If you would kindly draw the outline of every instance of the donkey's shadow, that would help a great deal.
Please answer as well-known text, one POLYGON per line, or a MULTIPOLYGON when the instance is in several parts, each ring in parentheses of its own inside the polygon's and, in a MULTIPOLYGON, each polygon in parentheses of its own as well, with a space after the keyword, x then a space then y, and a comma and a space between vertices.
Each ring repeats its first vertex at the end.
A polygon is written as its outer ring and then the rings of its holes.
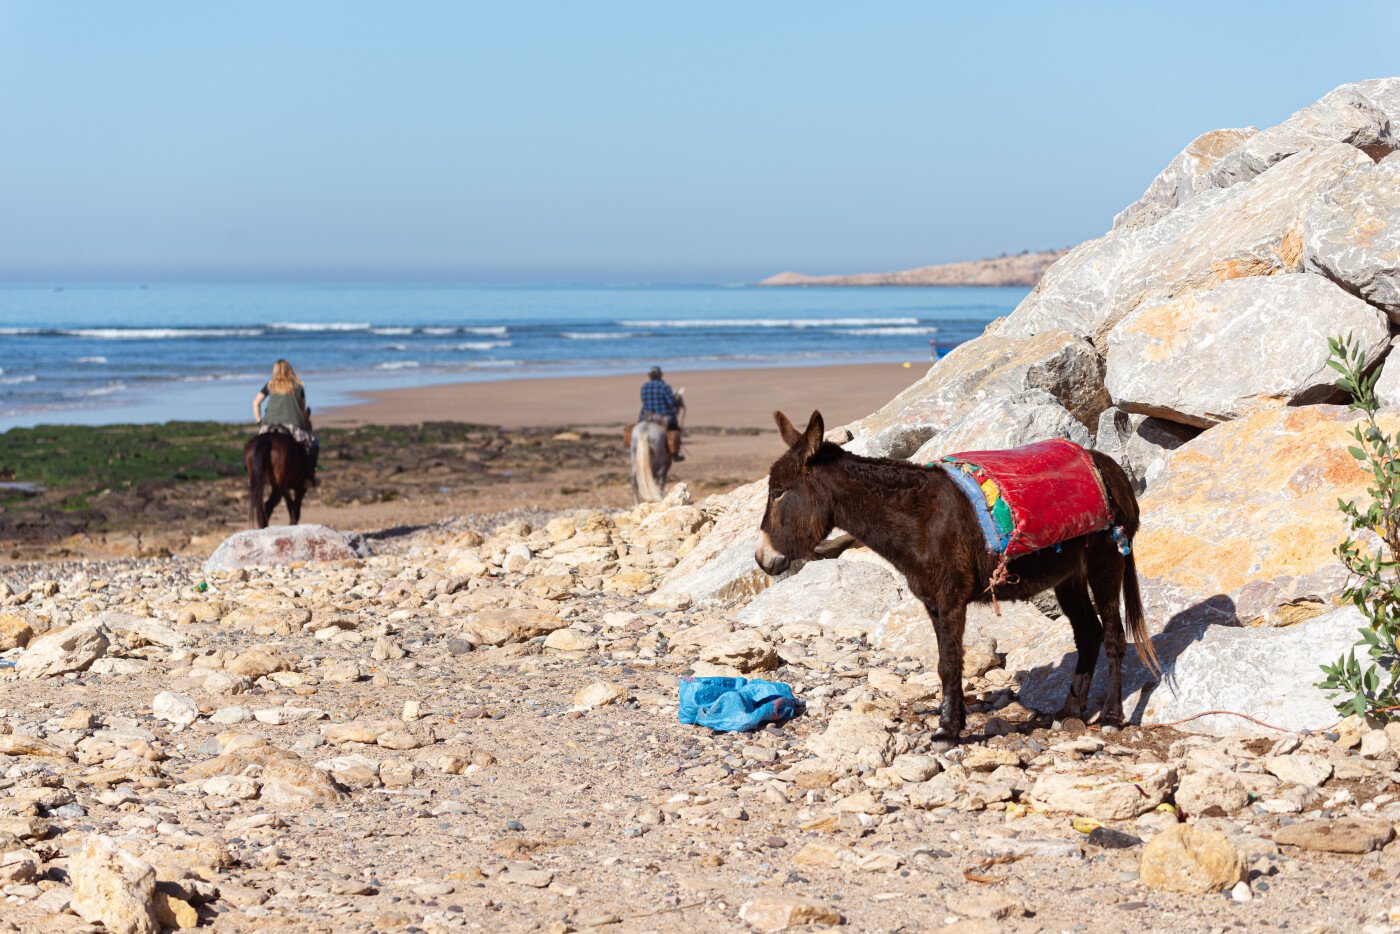
MULTIPOLYGON (((1177 660, 1193 643, 1201 641, 1212 626, 1239 626, 1235 603, 1228 595, 1217 594, 1176 614, 1151 641, 1162 667, 1160 680, 1146 667, 1133 651, 1127 652, 1124 659, 1122 681, 1126 721, 1140 725, 1153 694, 1165 683, 1172 692, 1179 692, 1175 671, 1177 660)), ((1021 681, 1019 699, 1022 706, 1050 715, 1059 710, 1068 691, 1077 660, 1077 652, 1070 651, 1057 662, 1041 665, 1029 670, 1021 681)), ((1095 672, 1087 711, 1101 709, 1106 679, 1106 663, 1102 653, 1095 672)))

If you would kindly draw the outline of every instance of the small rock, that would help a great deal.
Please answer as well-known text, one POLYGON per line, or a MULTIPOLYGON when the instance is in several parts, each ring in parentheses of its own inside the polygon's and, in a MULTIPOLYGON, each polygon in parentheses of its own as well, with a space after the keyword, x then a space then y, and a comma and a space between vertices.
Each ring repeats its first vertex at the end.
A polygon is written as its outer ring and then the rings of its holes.
POLYGON ((104 626, 77 625, 49 633, 30 641, 15 666, 15 670, 21 677, 35 679, 83 670, 105 654, 110 644, 109 635, 104 626))
POLYGON ((913 754, 902 754, 895 757, 889 768, 905 783, 920 783, 929 780, 941 771, 941 764, 937 758, 933 756, 913 754))
POLYGON ((951 892, 946 896, 945 903, 948 910, 964 917, 989 920, 1003 920, 1014 915, 1024 914, 1024 908, 1017 902, 997 892, 968 890, 951 892))
POLYGON ((1179 824, 1151 838, 1144 849, 1140 867, 1140 881, 1152 888, 1163 891, 1197 894, 1223 891, 1246 879, 1247 865, 1244 853, 1222 833, 1203 830, 1188 824, 1179 824))
POLYGON ((152 702, 152 713, 155 718, 183 726, 193 723, 199 716, 198 704, 189 696, 168 691, 161 691, 152 702))
POLYGON ((838 925, 843 921, 841 914, 834 908, 823 902, 799 896, 780 894, 767 894, 758 896, 744 903, 739 910, 739 917, 753 929, 764 932, 776 932, 811 924, 838 925))
POLYGON ((154 907, 156 873, 153 866, 123 850, 108 836, 94 835, 86 838, 80 852, 68 862, 72 888, 72 909, 89 923, 101 923, 111 934, 158 934, 160 929, 154 907))
POLYGON ((618 684, 603 681, 599 681, 577 691, 573 698, 573 703, 577 708, 592 709, 612 704, 626 698, 627 690, 618 684))
POLYGON ((1343 819, 1302 821, 1283 827, 1274 834, 1273 838, 1276 843, 1322 852, 1362 854, 1379 849, 1394 837, 1394 832, 1390 824, 1378 822, 1365 822, 1349 818, 1343 819))
POLYGON ((1285 782, 1295 783, 1315 788, 1320 786, 1332 775, 1333 769, 1332 764, 1319 756, 1307 754, 1291 754, 1293 755, 1276 756, 1263 759, 1262 764, 1267 771, 1285 782))
POLYGON ((1175 794, 1175 801, 1190 815, 1200 815, 1211 807, 1217 807, 1227 813, 1232 813, 1249 804, 1248 792, 1241 780, 1231 772, 1211 769, 1188 773, 1182 780, 1175 794))

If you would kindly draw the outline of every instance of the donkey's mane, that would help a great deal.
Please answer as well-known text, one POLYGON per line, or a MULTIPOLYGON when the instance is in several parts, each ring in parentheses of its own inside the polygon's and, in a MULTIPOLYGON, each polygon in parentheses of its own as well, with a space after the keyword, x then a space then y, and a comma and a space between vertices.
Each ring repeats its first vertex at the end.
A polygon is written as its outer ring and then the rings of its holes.
POLYGON ((857 483, 873 492, 881 492, 887 495, 922 489, 941 469, 927 467, 903 460, 862 456, 847 452, 830 443, 824 444, 814 463, 830 462, 857 483), (827 454, 826 447, 833 448, 834 455, 827 454))

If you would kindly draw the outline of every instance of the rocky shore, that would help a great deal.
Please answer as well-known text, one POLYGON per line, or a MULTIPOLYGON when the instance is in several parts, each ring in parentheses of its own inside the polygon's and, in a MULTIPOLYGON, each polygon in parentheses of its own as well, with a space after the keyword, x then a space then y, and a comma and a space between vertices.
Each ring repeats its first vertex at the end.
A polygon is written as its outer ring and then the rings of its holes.
POLYGON ((240 534, 193 557, 27 566, 0 585, 0 930, 145 932, 202 925, 221 931, 652 931, 697 925, 720 931, 837 927, 864 931, 1399 930, 1400 728, 1339 716, 1314 682, 1355 639, 1361 617, 1341 602, 1338 498, 1363 497, 1367 479, 1345 448, 1353 415, 1333 390, 1325 338, 1349 330, 1364 348, 1391 403, 1400 371, 1390 348, 1400 315, 1399 78, 1346 85, 1274 128, 1214 131, 1190 143, 1104 235, 1061 258, 1022 305, 877 411, 828 434, 854 452, 926 462, 947 451, 1008 446, 1060 435, 1114 454, 1141 489, 1143 525, 1134 548, 1163 679, 1128 666, 1125 729, 1053 719, 1075 659, 1069 631, 1052 599, 971 613, 964 673, 971 716, 965 743, 940 752, 929 735, 939 697, 936 646, 923 612, 885 562, 859 546, 769 580, 752 562, 766 480, 700 499, 678 484, 661 504, 605 509, 549 505, 362 536, 318 526, 240 534), (719 735, 677 722, 676 680, 687 673, 771 678, 791 684, 803 705, 797 718, 744 735, 719 735))
POLYGON ((4 591, 0 635, 5 652, 0 819, 0 884, 8 929, 146 931, 199 924, 221 931, 656 930, 679 923, 758 931, 843 922, 855 930, 1217 930, 1234 924, 1319 930, 1388 922, 1400 734, 1347 721, 1326 735, 1211 738, 1156 727, 1098 731, 1039 719, 1020 699, 1024 676, 991 639, 974 640, 966 662, 974 741, 945 755, 929 752, 928 710, 937 702, 937 677, 905 650, 878 648, 832 619, 767 626, 657 590, 661 579, 724 519, 722 500, 692 504, 683 485, 658 506, 441 527, 374 544, 315 526, 242 534, 203 569, 192 561, 138 561, 4 591), (743 674, 793 683, 806 708, 795 721, 747 735, 720 735, 676 723, 676 677, 685 672, 743 674))

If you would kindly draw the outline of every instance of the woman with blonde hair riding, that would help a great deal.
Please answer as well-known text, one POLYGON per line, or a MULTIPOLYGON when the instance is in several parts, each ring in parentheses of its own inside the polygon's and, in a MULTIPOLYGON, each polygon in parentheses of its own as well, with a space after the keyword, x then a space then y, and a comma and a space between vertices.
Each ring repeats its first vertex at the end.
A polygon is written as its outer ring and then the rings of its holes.
POLYGON ((285 431, 303 445, 310 460, 313 486, 317 483, 315 474, 319 453, 319 443, 312 432, 311 411, 306 404, 303 384, 287 360, 279 358, 275 363, 272 377, 254 397, 253 408, 260 434, 275 430, 285 431))

